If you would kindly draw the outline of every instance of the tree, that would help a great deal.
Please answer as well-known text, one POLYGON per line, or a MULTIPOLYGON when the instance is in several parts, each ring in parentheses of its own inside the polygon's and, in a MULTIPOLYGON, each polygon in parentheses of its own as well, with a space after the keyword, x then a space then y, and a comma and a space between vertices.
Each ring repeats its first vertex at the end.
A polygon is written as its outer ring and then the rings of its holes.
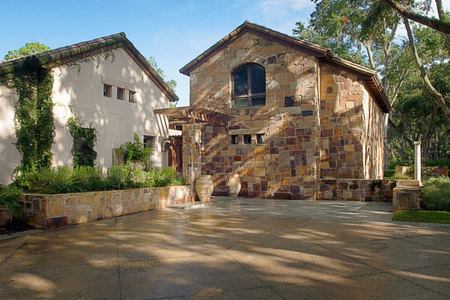
POLYGON ((22 47, 17 50, 8 51, 8 54, 3 59, 8 60, 25 56, 38 53, 43 52, 50 50, 51 49, 47 46, 38 42, 34 42, 32 43, 26 43, 24 47, 22 47))
MULTIPOLYGON (((432 84, 427 73, 427 66, 423 64, 419 51, 417 49, 417 45, 421 42, 414 37, 414 32, 421 28, 419 26, 414 29, 411 25, 407 15, 400 13, 407 32, 410 50, 419 71, 419 74, 432 98, 443 111, 449 121, 450 121, 450 109, 446 103, 447 101, 444 97, 432 84)), ((365 32, 370 33, 382 21, 382 15, 393 11, 397 12, 398 10, 389 5, 385 4, 385 0, 372 5, 370 8, 369 16, 363 25, 365 32)), ((426 13, 430 10, 430 1, 421 2, 419 1, 410 1, 410 5, 417 8, 426 13)), ((445 13, 442 10, 442 4, 440 0, 436 0, 437 7, 440 7, 439 11, 440 19, 445 23, 447 18, 445 13)), ((448 49, 448 34, 446 37, 444 32, 443 39, 445 36, 446 42, 442 45, 448 49)), ((393 1, 387 1, 392 4, 393 1)))
MULTIPOLYGON (((388 134, 388 153, 391 158, 402 161, 402 163, 413 163, 413 157, 414 141, 422 141, 422 153, 424 159, 446 159, 450 158, 450 125, 445 116, 434 101, 431 101, 431 96, 424 87, 424 84, 420 77, 412 73, 405 81, 395 106, 390 115, 390 120, 388 134)), ((429 70, 430 78, 431 82, 445 95, 450 95, 450 62, 434 65, 429 70)))
MULTIPOLYGON (((391 153, 394 158, 398 156, 409 157, 414 146, 413 141, 422 140, 425 157, 433 158, 442 157, 443 153, 449 153, 448 126, 448 122, 443 112, 448 105, 448 88, 442 81, 448 80, 448 57, 448 36, 431 28, 420 26, 412 26, 408 39, 400 38, 397 33, 398 28, 404 20, 403 16, 382 1, 368 0, 314 0, 316 7, 307 26, 297 23, 293 31, 295 36, 331 49, 339 57, 351 60, 377 70, 381 77, 386 92, 393 108, 390 115, 386 114, 385 123, 389 136, 387 153, 391 153), (440 102, 428 92, 430 85, 441 95, 440 102), (421 69, 414 67, 418 60, 421 64, 421 69), (428 79, 428 87, 425 83, 424 73, 428 79), (415 52, 409 50, 413 48, 411 44, 415 46, 415 52)), ((425 15, 430 8, 430 0, 422 2, 409 0, 407 2, 425 15)), ((435 0, 438 8, 440 21, 448 21, 448 13, 443 12, 441 0, 435 0)))
POLYGON ((161 77, 169 87, 174 92, 177 84, 176 81, 172 79, 170 80, 164 80, 166 77, 165 73, 164 72, 161 68, 158 67, 155 57, 151 56, 147 60, 148 62, 158 74, 161 77))
MULTIPOLYGON (((441 17, 443 12, 442 1, 440 0, 436 0, 436 4, 438 9, 439 17, 440 15, 440 20, 434 19, 415 12, 411 9, 405 6, 397 1, 391 0, 380 0, 385 4, 394 9, 404 18, 414 21, 446 34, 450 34, 450 23, 441 17)), ((414 1, 411 2, 414 3, 414 1)))

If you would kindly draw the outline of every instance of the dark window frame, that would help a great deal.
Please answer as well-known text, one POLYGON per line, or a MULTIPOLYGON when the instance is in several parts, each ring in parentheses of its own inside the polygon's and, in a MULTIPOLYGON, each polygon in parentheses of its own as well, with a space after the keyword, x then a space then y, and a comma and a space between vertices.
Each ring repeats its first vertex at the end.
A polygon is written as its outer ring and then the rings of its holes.
POLYGON ((265 134, 256 134, 256 143, 259 144, 265 144, 265 134))
POLYGON ((231 75, 232 81, 232 95, 233 107, 238 108, 243 107, 266 106, 266 72, 265 67, 259 64, 255 63, 246 63, 248 64, 241 65, 234 70, 231 75), (252 93, 252 76, 251 67, 254 65, 258 66, 264 69, 264 93, 252 93), (243 95, 235 95, 235 81, 234 76, 237 71, 241 70, 245 65, 247 73, 247 94, 243 95), (247 99, 247 106, 235 106, 235 100, 244 100, 247 99), (264 98, 264 105, 256 105, 251 101, 258 98, 264 98))
POLYGON ((250 134, 246 134, 242 136, 244 137, 243 138, 244 144, 252 144, 252 135, 250 134))
POLYGON ((231 137, 230 135, 231 139, 230 141, 232 145, 238 145, 239 143, 239 136, 237 135, 231 135, 231 137))
POLYGON ((125 89, 120 87, 116 87, 117 91, 117 95, 116 95, 118 100, 123 100, 121 101, 125 100, 125 89))
POLYGON ((112 88, 113 86, 109 84, 104 83, 103 86, 103 95, 106 97, 112 98, 112 88))

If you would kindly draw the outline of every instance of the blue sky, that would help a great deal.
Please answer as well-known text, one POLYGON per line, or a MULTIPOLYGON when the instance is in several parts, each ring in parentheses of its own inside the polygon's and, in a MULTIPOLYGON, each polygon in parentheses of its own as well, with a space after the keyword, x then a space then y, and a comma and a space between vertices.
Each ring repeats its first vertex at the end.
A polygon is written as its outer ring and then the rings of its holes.
POLYGON ((2 10, 0 14, 0 58, 2 59, 8 50, 18 49, 28 42, 40 42, 52 48, 60 47, 124 31, 130 40, 145 57, 154 56, 168 78, 176 80, 178 85, 176 91, 180 98, 178 106, 189 105, 189 81, 187 76, 180 74, 178 70, 241 24, 247 20, 290 35, 297 20, 306 21, 315 7, 310 0, 261 0, 247 1, 243 0, 201 1, 170 1, 130 0, 126 1, 74 0, 57 1, 53 0, 16 0, 14 1, 2 1, 2 10))

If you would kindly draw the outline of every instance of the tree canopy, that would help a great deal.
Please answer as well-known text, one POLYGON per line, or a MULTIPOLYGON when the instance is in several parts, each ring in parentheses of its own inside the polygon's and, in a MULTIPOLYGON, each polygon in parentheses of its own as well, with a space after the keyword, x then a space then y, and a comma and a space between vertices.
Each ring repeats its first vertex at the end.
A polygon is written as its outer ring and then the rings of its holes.
POLYGON ((46 51, 50 50, 51 49, 47 46, 38 42, 33 42, 31 43, 27 43, 22 47, 17 50, 8 51, 8 54, 3 59, 8 60, 21 57, 46 51))
POLYGON ((157 63, 155 57, 151 56, 147 60, 148 62, 158 74, 165 82, 169 87, 174 92, 177 84, 176 81, 172 79, 170 80, 165 80, 166 76, 164 72, 161 68, 159 68, 157 63))
POLYGON ((378 71, 391 104, 393 108, 390 115, 386 115, 385 126, 389 124, 387 150, 391 159, 401 159, 412 158, 413 141, 422 140, 424 158, 450 158, 450 113, 449 86, 450 63, 448 57, 449 50, 448 19, 449 13, 443 10, 441 0, 434 0, 438 11, 439 20, 430 16, 432 0, 409 0, 405 1, 391 0, 378 1, 374 0, 314 0, 316 7, 307 24, 297 22, 293 32, 294 36, 331 49, 335 55, 369 67, 378 71), (398 30, 403 25, 407 31, 407 37, 400 35, 398 30))

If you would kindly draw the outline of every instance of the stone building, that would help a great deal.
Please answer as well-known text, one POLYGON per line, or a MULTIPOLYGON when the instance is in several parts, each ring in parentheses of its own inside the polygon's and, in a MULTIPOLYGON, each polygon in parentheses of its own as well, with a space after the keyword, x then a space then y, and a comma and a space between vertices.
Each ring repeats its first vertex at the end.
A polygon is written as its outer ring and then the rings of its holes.
POLYGON ((67 121, 72 116, 78 117, 87 126, 91 123, 97 132, 97 143, 95 147, 97 154, 96 165, 106 168, 113 164, 113 149, 128 141, 132 141, 135 132, 140 140, 149 142, 154 150, 150 158, 152 166, 168 166, 168 153, 165 148, 169 135, 167 119, 154 114, 154 109, 169 107, 169 102, 178 100, 177 96, 165 83, 142 55, 127 38, 124 33, 112 35, 20 58, 0 62, 0 154, 0 184, 7 184, 14 169, 21 162, 21 155, 13 144, 16 140, 15 127, 15 101, 19 98, 14 90, 8 87, 5 83, 16 75, 17 70, 28 70, 27 66, 49 70, 53 77, 52 95, 55 135, 52 151, 54 166, 68 165, 72 163, 71 149, 74 142, 67 127, 67 121))
POLYGON ((216 195, 226 194, 226 179, 228 175, 236 173, 240 175, 242 185, 241 196, 254 197, 297 199, 337 199, 368 200, 366 190, 380 184, 383 175, 384 143, 384 114, 389 112, 390 106, 380 81, 375 71, 336 57, 329 50, 246 21, 246 22, 182 68, 180 72, 190 77, 190 107, 162 110, 158 112, 168 116, 173 126, 183 127, 183 174, 192 182, 199 174, 212 174, 214 179, 214 191, 216 195))

